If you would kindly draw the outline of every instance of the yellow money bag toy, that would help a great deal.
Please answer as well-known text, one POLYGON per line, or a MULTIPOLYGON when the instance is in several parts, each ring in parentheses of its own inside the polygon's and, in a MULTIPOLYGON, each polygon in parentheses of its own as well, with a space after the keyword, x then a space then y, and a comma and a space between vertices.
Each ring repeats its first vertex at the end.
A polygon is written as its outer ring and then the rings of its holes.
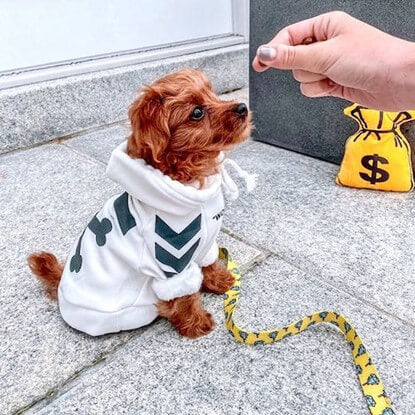
POLYGON ((412 190, 414 186, 413 168, 411 158, 411 146, 401 131, 401 126, 405 123, 415 119, 415 111, 389 112, 369 109, 354 103, 345 109, 344 113, 358 123, 360 129, 346 140, 344 156, 335 183, 345 186, 388 191, 407 192, 412 190))

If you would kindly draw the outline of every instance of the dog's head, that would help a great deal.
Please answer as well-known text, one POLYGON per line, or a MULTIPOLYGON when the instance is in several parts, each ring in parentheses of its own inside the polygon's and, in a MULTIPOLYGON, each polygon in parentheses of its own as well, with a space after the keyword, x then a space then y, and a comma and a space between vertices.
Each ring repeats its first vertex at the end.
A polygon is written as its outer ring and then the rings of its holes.
POLYGON ((198 181, 203 184, 205 178, 217 171, 218 165, 218 156, 221 151, 230 149, 247 138, 251 130, 251 115, 245 104, 234 101, 223 101, 215 94, 209 81, 202 72, 194 70, 183 70, 164 77, 144 88, 141 95, 131 106, 129 111, 132 133, 128 140, 127 152, 131 157, 144 159, 149 164, 176 180, 186 183, 198 181))

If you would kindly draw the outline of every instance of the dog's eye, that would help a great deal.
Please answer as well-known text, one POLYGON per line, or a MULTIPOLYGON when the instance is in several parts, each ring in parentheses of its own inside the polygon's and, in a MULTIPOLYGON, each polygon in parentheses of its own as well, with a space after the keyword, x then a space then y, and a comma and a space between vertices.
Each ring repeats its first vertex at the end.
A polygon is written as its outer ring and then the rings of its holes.
POLYGON ((191 114, 190 119, 193 120, 199 120, 203 118, 204 114, 204 108, 199 106, 197 107, 195 107, 191 114))

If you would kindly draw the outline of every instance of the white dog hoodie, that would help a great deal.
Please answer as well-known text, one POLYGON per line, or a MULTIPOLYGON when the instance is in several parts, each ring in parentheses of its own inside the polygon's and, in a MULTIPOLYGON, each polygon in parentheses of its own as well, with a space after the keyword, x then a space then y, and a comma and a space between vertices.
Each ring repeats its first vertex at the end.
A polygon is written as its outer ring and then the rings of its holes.
POLYGON ((231 160, 222 161, 221 172, 208 178, 207 184, 202 190, 173 180, 139 159, 131 159, 126 152, 126 141, 113 151, 107 170, 108 176, 120 185, 124 192, 109 199, 86 227, 70 252, 58 290, 59 306, 63 319, 72 327, 92 335, 98 335, 141 327, 150 323, 157 317, 156 304, 158 300, 168 300, 198 292, 202 282, 201 267, 214 263, 218 256, 218 247, 215 241, 221 226, 224 205, 223 190, 232 199, 238 198, 238 189, 222 165, 227 162, 233 165, 241 176, 245 177, 249 191, 251 177, 231 160))

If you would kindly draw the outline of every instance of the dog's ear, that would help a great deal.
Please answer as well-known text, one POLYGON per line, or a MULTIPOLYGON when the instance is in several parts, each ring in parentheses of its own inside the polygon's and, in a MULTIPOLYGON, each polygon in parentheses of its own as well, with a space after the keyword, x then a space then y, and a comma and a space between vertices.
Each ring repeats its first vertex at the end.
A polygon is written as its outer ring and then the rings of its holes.
POLYGON ((141 95, 137 100, 133 102, 129 109, 129 116, 131 124, 132 132, 128 139, 127 152, 131 157, 144 159, 147 163, 156 167, 160 163, 169 143, 170 135, 167 110, 163 105, 163 97, 161 91, 154 87, 145 87, 141 95))

